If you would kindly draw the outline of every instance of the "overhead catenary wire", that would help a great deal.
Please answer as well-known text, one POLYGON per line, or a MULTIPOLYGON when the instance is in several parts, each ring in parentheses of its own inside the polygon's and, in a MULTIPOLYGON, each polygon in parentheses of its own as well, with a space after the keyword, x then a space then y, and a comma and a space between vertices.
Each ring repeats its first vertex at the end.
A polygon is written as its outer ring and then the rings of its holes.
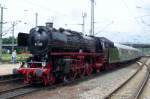
POLYGON ((131 13, 130 9, 127 4, 124 0, 121 0, 124 5, 127 9, 131 17, 133 17, 134 20, 138 23, 139 23, 132 14, 132 11, 131 13))
MULTIPOLYGON (((141 20, 141 23, 145 24, 146 26, 150 26, 150 24, 148 24, 144 21, 144 17, 146 17, 150 16, 150 14, 146 15, 142 15, 135 18, 137 18, 141 20)), ((136 8, 140 9, 149 10, 150 12, 150 9, 141 7, 142 6, 136 6, 136 8)))
POLYGON ((28 0, 21 0, 24 2, 28 3, 30 5, 35 6, 42 9, 47 11, 48 12, 52 12, 56 14, 58 14, 62 16, 66 16, 65 17, 69 15, 61 13, 57 11, 56 11, 44 6, 40 5, 28 0))
MULTIPOLYGON (((62 11, 56 11, 55 9, 48 7, 50 6, 45 6, 36 2, 28 0, 21 0, 27 4, 32 5, 30 6, 38 8, 44 12, 48 13, 46 14, 50 16, 47 17, 47 21, 55 22, 54 21, 55 19, 56 21, 55 25, 57 26, 58 24, 57 25, 57 20, 56 19, 58 18, 58 21, 60 17, 64 19, 62 20, 65 21, 65 19, 72 21, 76 21, 69 15, 71 14, 69 14, 65 11, 66 12, 62 11), (50 12, 51 14, 52 15, 49 14, 50 12)), ((38 23, 40 24, 40 19, 41 15, 40 14, 42 12, 34 11, 39 14, 39 21, 38 23)), ((28 11, 28 9, 25 9, 25 11, 28 11)), ((30 12, 32 12, 31 10, 30 12)))
POLYGON ((144 0, 137 0, 135 1, 139 1, 144 4, 144 0))
POLYGON ((106 29, 108 27, 114 23, 114 21, 112 21, 112 22, 108 24, 102 29, 96 33, 95 34, 96 36, 99 32, 100 33, 106 29))
POLYGON ((8 34, 8 32, 12 30, 13 27, 8 28, 7 30, 3 31, 3 32, 2 36, 6 36, 4 35, 8 34))
POLYGON ((137 24, 141 26, 141 31, 145 30, 144 29, 140 22, 139 22, 135 16, 134 17, 130 9, 127 4, 124 0, 121 0, 124 5, 128 11, 131 17, 133 17, 133 18, 137 24))
MULTIPOLYGON (((141 21, 136 18, 138 17, 135 17, 128 5, 125 1, 126 0, 121 0, 121 1, 127 10, 132 19, 136 22, 136 24, 140 26, 141 30, 144 30, 144 28, 141 22, 139 22, 141 21)), ((106 25, 103 29, 102 29, 98 32, 94 34, 99 34, 97 33, 101 32, 109 26, 111 24, 106 25)))

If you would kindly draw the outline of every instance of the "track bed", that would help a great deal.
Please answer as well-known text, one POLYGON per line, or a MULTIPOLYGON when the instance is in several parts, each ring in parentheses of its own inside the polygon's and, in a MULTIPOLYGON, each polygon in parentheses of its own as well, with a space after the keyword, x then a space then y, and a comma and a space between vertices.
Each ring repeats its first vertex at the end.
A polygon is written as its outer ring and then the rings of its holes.
POLYGON ((50 97, 53 99, 86 99, 91 98, 98 99, 102 99, 109 94, 124 82, 130 77, 140 68, 141 68, 142 62, 144 63, 147 59, 146 58, 139 60, 142 61, 137 63, 131 64, 130 65, 130 66, 123 67, 119 69, 113 70, 103 73, 100 74, 100 76, 93 77, 90 79, 86 79, 82 81, 78 81, 78 82, 61 87, 51 88, 47 88, 40 91, 38 91, 34 93, 28 94, 23 96, 17 97, 18 99, 37 98, 35 99, 46 98, 50 97))

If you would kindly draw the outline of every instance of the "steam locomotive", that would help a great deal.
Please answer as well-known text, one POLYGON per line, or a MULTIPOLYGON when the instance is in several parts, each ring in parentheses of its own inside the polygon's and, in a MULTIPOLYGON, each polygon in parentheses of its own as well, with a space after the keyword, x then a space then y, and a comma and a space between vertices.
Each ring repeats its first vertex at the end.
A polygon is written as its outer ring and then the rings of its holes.
POLYGON ((23 47, 28 47, 29 50, 32 54, 32 56, 28 58, 26 62, 22 62, 19 69, 14 69, 14 73, 17 73, 23 75, 24 77, 25 82, 32 84, 38 81, 40 81, 46 85, 52 84, 58 81, 68 81, 73 80, 77 78, 82 77, 86 75, 89 76, 93 73, 95 73, 99 72, 103 69, 105 68, 109 69, 113 67, 114 65, 112 64, 118 64, 126 62, 140 58, 142 54, 141 53, 140 51, 134 48, 123 45, 115 44, 111 41, 104 37, 87 36, 83 36, 82 33, 70 30, 64 29, 63 28, 57 29, 53 28, 53 23, 46 23, 46 26, 38 26, 30 30, 29 34, 25 33, 19 33, 18 36, 18 46, 23 47))

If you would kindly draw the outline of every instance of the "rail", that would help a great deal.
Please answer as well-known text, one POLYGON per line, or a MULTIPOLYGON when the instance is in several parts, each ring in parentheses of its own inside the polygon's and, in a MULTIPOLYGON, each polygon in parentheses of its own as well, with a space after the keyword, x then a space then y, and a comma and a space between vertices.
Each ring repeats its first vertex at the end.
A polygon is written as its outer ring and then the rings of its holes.
MULTIPOLYGON (((142 64, 142 66, 130 77, 123 83, 109 94, 110 95, 108 95, 103 99, 110 99, 113 95, 115 93, 118 91, 124 86, 133 78, 135 77, 135 75, 139 73, 142 67, 143 69, 143 66, 146 66, 148 69, 148 65, 145 65, 147 61, 143 62, 145 63, 141 62, 142 64)), ((149 69, 145 77, 144 76, 144 80, 137 90, 137 91, 132 97, 132 99, 138 99, 139 96, 143 88, 146 83, 150 73, 149 74, 149 69)), ((140 61, 139 60, 139 62, 140 62, 140 61)))

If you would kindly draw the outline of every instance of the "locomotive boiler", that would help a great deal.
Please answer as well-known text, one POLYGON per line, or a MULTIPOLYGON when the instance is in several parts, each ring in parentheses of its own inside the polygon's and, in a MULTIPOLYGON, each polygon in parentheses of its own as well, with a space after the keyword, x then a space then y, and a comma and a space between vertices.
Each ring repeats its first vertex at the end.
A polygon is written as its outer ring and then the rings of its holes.
MULTIPOLYGON (((66 51, 78 52, 80 49, 80 51, 89 52, 97 52, 102 50, 101 43, 99 39, 95 37, 85 37, 81 35, 81 33, 74 31, 68 30, 64 30, 66 29, 60 28, 59 30, 53 29, 55 28, 49 27, 52 25, 48 25, 46 26, 39 26, 31 29, 29 34, 21 33, 19 33, 18 38, 18 45, 21 46, 28 46, 29 49, 32 54, 37 55, 45 55, 49 52, 53 52, 53 51, 57 52, 61 51, 68 52, 66 51)), ((51 22, 50 24, 52 24, 51 22)))
POLYGON ((30 30, 29 34, 25 33, 19 33, 18 36, 18 46, 23 46, 28 48, 32 55, 30 58, 28 58, 26 62, 22 62, 22 63, 19 69, 14 69, 14 73, 16 73, 24 75, 25 81, 25 82, 30 83, 34 83, 38 81, 39 80, 45 84, 45 85, 52 84, 58 81, 74 80, 75 78, 82 77, 86 75, 88 76, 94 73, 100 72, 103 68, 108 68, 114 66, 110 64, 124 62, 136 59, 140 57, 140 51, 131 47, 119 46, 115 44, 111 41, 103 37, 87 36, 83 36, 82 33, 62 28, 58 29, 53 28, 53 23, 47 23, 46 26, 38 26, 30 30), (129 59, 129 56, 133 56, 131 57, 129 59))

